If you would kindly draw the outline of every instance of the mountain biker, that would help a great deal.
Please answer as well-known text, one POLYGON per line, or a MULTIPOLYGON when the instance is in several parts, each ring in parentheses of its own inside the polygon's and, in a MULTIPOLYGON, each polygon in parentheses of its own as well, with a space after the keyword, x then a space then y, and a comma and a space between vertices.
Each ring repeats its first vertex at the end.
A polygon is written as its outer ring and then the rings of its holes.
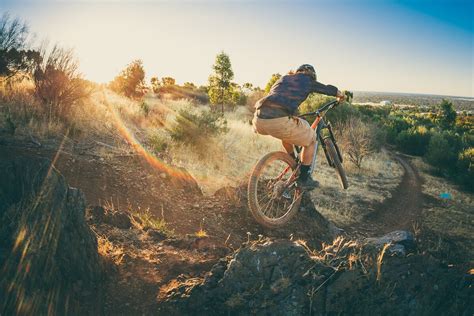
POLYGON ((302 163, 299 177, 296 184, 303 189, 315 189, 319 184, 316 180, 313 180, 309 172, 311 166, 316 140, 316 134, 307 121, 294 116, 301 103, 307 98, 309 94, 314 92, 337 97, 339 102, 343 101, 345 96, 337 87, 330 85, 325 85, 317 81, 316 73, 314 67, 308 64, 302 64, 295 72, 283 76, 273 84, 268 95, 257 101, 255 106, 256 110, 252 121, 255 133, 266 135, 270 135, 281 140, 286 151, 294 158, 293 145, 303 146, 302 155, 302 163))

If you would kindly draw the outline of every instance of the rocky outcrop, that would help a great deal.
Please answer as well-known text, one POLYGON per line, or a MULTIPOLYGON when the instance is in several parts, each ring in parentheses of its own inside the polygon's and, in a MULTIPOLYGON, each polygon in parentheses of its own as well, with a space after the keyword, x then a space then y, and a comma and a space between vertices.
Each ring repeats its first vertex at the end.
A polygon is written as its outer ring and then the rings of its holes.
POLYGON ((0 259, 1 278, 0 283, 0 314, 51 314, 71 312, 79 298, 79 294, 84 295, 93 291, 97 292, 97 285, 102 276, 102 269, 97 250, 97 239, 85 221, 85 202, 83 194, 78 190, 68 186, 63 176, 46 160, 17 159, 13 161, 0 161, 0 251, 3 255, 0 259))
POLYGON ((357 243, 339 238, 331 245, 327 245, 320 251, 310 251, 304 243, 285 240, 271 241, 267 240, 251 243, 237 251, 233 256, 222 260, 214 266, 205 279, 192 278, 188 279, 182 277, 172 281, 164 293, 160 293, 161 302, 158 313, 169 314, 222 315, 382 315, 469 314, 470 282, 468 278, 428 257, 417 254, 406 257, 385 255, 380 258, 380 253, 363 253, 363 247, 357 243), (429 277, 436 274, 436 280, 429 277))

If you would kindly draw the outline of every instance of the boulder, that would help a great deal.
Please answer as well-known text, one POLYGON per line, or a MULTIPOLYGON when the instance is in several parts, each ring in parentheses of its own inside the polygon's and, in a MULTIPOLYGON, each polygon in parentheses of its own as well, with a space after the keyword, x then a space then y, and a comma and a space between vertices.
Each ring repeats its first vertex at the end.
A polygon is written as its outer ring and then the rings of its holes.
MULTIPOLYGON (((176 287, 164 295, 164 300, 178 304, 180 310, 199 315, 214 314, 224 315, 231 314, 241 315, 256 314, 281 315, 301 315, 307 313, 308 303, 306 286, 310 278, 308 271, 317 264, 311 259, 303 246, 295 242, 287 240, 278 240, 255 243, 239 250, 229 261, 224 259, 214 266, 203 282, 199 284, 193 283, 190 290, 188 282, 183 282, 181 286, 176 287)), ((330 273, 331 269, 321 269, 321 273, 330 273)))
POLYGON ((89 293, 96 289, 102 277, 102 267, 97 250, 97 239, 85 221, 85 199, 81 191, 68 187, 64 177, 47 160, 17 159, 0 161, 0 253, 7 254, 0 258, 0 268, 2 277, 0 281, 0 312, 7 314, 61 314, 71 312, 79 298, 78 293, 89 293))

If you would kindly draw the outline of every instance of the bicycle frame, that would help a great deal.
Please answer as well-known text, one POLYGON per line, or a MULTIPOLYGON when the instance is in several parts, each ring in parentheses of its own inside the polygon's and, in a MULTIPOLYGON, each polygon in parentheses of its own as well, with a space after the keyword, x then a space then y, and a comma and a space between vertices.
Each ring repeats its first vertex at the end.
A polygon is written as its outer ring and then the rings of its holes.
MULTIPOLYGON (((329 158, 320 132, 324 129, 328 129, 329 135, 333 142, 340 160, 342 163, 342 156, 338 147, 335 140, 330 123, 326 123, 324 117, 328 110, 332 109, 339 101, 335 100, 330 102, 329 102, 316 111, 303 114, 298 117, 302 117, 316 115, 315 121, 312 123, 311 128, 315 130, 316 136, 316 140, 315 149, 313 154, 312 161, 310 169, 310 173, 313 172, 316 164, 317 152, 319 148, 319 142, 323 146, 324 152, 329 164, 332 164, 329 158)), ((294 149, 296 154, 300 153, 299 152, 295 145, 294 149)))
MULTIPOLYGON (((332 163, 327 153, 321 133, 322 129, 328 129, 329 133, 329 136, 333 142, 340 160, 342 163, 342 156, 338 147, 332 131, 331 124, 326 122, 324 119, 326 112, 334 107, 338 103, 337 99, 333 101, 329 102, 316 111, 303 114, 297 117, 302 117, 316 115, 315 121, 312 123, 311 128, 315 130, 316 136, 316 140, 315 149, 313 154, 312 161, 310 169, 310 173, 313 172, 316 165, 317 152, 319 148, 319 142, 323 146, 324 152, 327 160, 330 166, 332 166, 332 163)), ((286 182, 287 186, 294 181, 299 168, 299 166, 292 172, 293 173, 286 182)), ((290 170, 289 166, 284 169, 276 179, 279 180, 290 170)), ((294 146, 294 151, 295 157, 299 157, 299 153, 301 152, 301 146, 294 146)), ((300 165, 301 162, 297 162, 300 165)))

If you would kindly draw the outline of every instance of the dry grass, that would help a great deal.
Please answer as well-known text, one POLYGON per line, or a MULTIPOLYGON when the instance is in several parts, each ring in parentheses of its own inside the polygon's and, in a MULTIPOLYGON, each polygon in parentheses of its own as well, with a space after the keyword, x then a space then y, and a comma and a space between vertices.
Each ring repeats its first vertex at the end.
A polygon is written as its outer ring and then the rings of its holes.
MULTIPOLYGON (((130 100, 118 95, 103 87, 98 86, 89 101, 74 109, 72 114, 75 130, 81 130, 79 134, 70 133, 88 143, 94 143, 93 152, 101 157, 107 158, 120 153, 129 153, 133 150, 127 138, 120 131, 119 127, 125 127, 134 140, 154 154, 175 166, 184 167, 199 183, 205 193, 211 194, 218 189, 228 185, 235 186, 244 181, 258 159, 269 152, 282 149, 279 141, 269 136, 255 135, 249 122, 251 115, 247 107, 237 107, 235 111, 226 114, 229 132, 209 140, 208 146, 197 150, 189 147, 173 143, 166 130, 173 122, 178 111, 183 108, 192 107, 199 110, 209 108, 205 106, 196 106, 187 100, 162 100, 152 97, 145 97, 147 111, 143 110, 142 102, 130 100)), ((323 198, 317 200, 322 212, 330 218, 344 222, 349 222, 353 216, 362 212, 358 207, 360 199, 366 202, 380 201, 389 196, 389 191, 398 184, 402 169, 383 154, 378 153, 370 156, 364 161, 360 170, 346 164, 351 186, 347 192, 342 192, 339 188, 333 172, 324 162, 318 165, 315 176, 322 184, 321 190, 317 191, 323 198), (355 197, 356 203, 351 202, 355 197)), ((64 134, 65 126, 62 122, 41 120, 33 116, 29 121, 18 128, 19 133, 31 133, 40 139, 64 134)), ((27 103, 31 101, 30 108, 34 106, 33 101, 23 100, 27 103)), ((319 162, 325 159, 319 154, 319 162)))
POLYGON ((131 221, 133 226, 138 229, 143 230, 153 229, 159 231, 168 236, 172 236, 173 232, 168 226, 163 216, 161 218, 157 218, 150 213, 148 209, 144 211, 137 210, 139 211, 133 211, 129 210, 131 221))
POLYGON ((381 280, 381 269, 383 261, 384 255, 386 251, 390 245, 389 243, 388 243, 384 245, 384 246, 381 250, 377 258, 377 275, 376 280, 379 281, 381 280))
POLYGON ((230 185, 236 185, 246 178, 253 166, 263 155, 276 150, 282 150, 279 141, 269 136, 264 136, 258 135, 253 132, 252 127, 248 122, 248 110, 244 107, 238 107, 235 112, 226 114, 228 132, 211 141, 204 157, 200 152, 193 151, 188 146, 175 146, 170 154, 173 158, 173 162, 189 171, 200 183, 203 188, 205 193, 212 193, 223 186, 230 185))
POLYGON ((195 233, 194 235, 198 238, 204 238, 208 237, 208 233, 204 230, 201 227, 200 230, 196 232, 195 233))
POLYGON ((117 246, 112 243, 106 236, 97 235, 98 245, 98 253, 103 256, 111 259, 117 265, 121 263, 123 259, 124 255, 124 250, 122 246, 117 246))
POLYGON ((454 185, 450 184, 444 179, 433 176, 429 173, 430 167, 419 158, 414 158, 412 162, 420 172, 424 180, 422 187, 422 192, 432 200, 423 210, 422 214, 423 216, 422 220, 423 226, 446 238, 459 241, 457 244, 460 248, 456 250, 466 253, 467 258, 474 259, 474 250, 472 246, 474 243, 474 237, 472 230, 474 223, 474 198, 472 193, 464 192, 454 185), (441 199, 440 193, 449 193, 452 199, 441 199))
POLYGON ((403 173, 403 168, 384 151, 371 154, 364 160, 360 169, 349 163, 344 163, 350 187, 346 190, 341 189, 336 175, 336 171, 328 166, 326 159, 321 152, 318 156, 318 166, 313 175, 313 177, 319 181, 321 185, 319 189, 313 191, 311 197, 319 212, 339 226, 347 226, 359 221, 368 213, 372 211, 370 206, 376 203, 380 203, 391 196, 391 191, 396 188, 402 179, 403 173))

